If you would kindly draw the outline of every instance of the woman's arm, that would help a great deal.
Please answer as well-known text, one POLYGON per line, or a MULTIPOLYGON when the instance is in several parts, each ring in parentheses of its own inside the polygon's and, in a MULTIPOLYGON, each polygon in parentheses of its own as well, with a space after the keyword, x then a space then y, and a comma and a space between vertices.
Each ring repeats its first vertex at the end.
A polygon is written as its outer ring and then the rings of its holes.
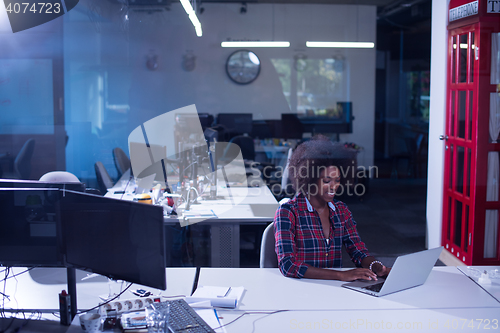
POLYGON ((309 266, 297 260, 296 233, 296 224, 298 219, 290 206, 285 204, 278 209, 274 219, 275 239, 275 248, 278 260, 279 269, 284 276, 291 277, 302 278, 309 266))
POLYGON ((377 280, 377 275, 369 269, 365 268, 359 268, 342 271, 336 270, 327 269, 312 267, 310 265, 304 275, 305 278, 316 279, 338 280, 345 281, 353 281, 358 279, 369 280, 377 280))

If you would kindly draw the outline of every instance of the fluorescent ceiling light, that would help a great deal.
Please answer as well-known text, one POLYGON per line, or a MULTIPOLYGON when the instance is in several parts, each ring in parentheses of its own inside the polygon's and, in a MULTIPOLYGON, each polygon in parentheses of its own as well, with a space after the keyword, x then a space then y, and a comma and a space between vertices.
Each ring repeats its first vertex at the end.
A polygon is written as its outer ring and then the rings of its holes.
POLYGON ((221 43, 221 47, 288 47, 290 46, 290 42, 284 41, 227 41, 221 43))
POLYGON ((306 44, 307 47, 314 47, 335 48, 374 48, 374 43, 372 42, 325 42, 311 41, 307 41, 306 44))
POLYGON ((202 31, 201 24, 198 19, 194 10, 189 0, 180 0, 181 3, 184 9, 188 15, 192 23, 195 28, 196 34, 199 37, 203 36, 202 35, 202 31))

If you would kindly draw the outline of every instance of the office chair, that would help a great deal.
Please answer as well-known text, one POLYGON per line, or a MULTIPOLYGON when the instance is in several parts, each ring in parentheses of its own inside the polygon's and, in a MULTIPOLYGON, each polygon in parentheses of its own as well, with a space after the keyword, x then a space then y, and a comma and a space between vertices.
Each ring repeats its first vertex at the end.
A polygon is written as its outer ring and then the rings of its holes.
POLYGON ((106 169, 102 163, 103 162, 97 161, 94 166, 96 174, 99 190, 101 193, 105 194, 109 188, 113 187, 114 185, 113 181, 106 169))
POLYGON ((401 153, 395 154, 391 156, 392 160, 392 170, 391 174, 394 178, 398 178, 399 160, 407 160, 407 170, 406 172, 409 177, 417 178, 421 176, 422 166, 423 163, 426 162, 426 158, 423 154, 423 149, 426 143, 425 136, 422 132, 413 137, 408 137, 404 138, 405 145, 406 147, 406 151, 401 153))
MULTIPOLYGON (((246 160, 253 161, 255 158, 255 152, 254 141, 252 137, 245 135, 239 135, 234 137, 228 142, 236 145, 240 148, 243 159, 246 160)), ((224 152, 224 157, 228 157, 229 156, 225 156, 229 154, 229 150, 228 148, 232 146, 228 144, 228 146, 224 152)))
POLYGON ((31 160, 33 155, 35 143, 35 139, 28 139, 18 153, 13 163, 13 172, 6 172, 2 174, 2 178, 11 179, 30 179, 31 169, 31 160))
POLYGON ((131 165, 131 164, 130 160, 126 154, 121 148, 117 147, 112 150, 114 162, 118 173, 117 179, 120 179, 123 174, 128 170, 130 169, 131 165))
POLYGON ((277 256, 275 250, 274 223, 270 223, 266 228, 263 233, 262 237, 260 257, 260 268, 278 268, 278 263, 277 256))

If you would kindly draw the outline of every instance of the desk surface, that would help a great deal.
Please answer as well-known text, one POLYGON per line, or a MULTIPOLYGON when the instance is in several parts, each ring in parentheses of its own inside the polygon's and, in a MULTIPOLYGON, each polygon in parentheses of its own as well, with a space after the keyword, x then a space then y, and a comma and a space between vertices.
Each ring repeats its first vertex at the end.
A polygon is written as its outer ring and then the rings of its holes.
MULTIPOLYGON (((408 332, 432 331, 437 332, 462 332, 487 330, 496 332, 500 327, 500 303, 455 267, 435 267, 424 285, 386 296, 377 298, 340 287, 343 282, 286 278, 276 269, 244 268, 202 268, 198 285, 244 286, 246 290, 237 310, 218 310, 223 323, 230 323, 233 319, 238 319, 224 328, 228 332, 286 332, 309 331, 335 331, 376 332, 396 330, 408 332), (243 312, 247 314, 239 319, 243 312)), ((52 284, 42 283, 39 277, 23 274, 14 279, 8 279, 6 293, 13 296, 18 308, 57 308, 57 295, 64 286, 64 270, 48 269, 53 271, 44 277, 52 284)), ((168 288, 164 295, 190 294, 195 270, 191 268, 172 268, 167 270, 168 288)), ((80 308, 97 304, 97 296, 107 291, 108 285, 106 281, 78 283, 80 308)), ((82 332, 75 320, 66 332, 82 332)))
POLYGON ((244 286, 246 290, 239 308, 241 310, 322 310, 349 311, 371 310, 432 309, 449 308, 449 309, 494 307, 500 309, 500 303, 479 287, 455 267, 435 267, 424 285, 381 297, 375 297, 348 289, 339 287, 345 282, 335 281, 285 278, 278 269, 244 268, 238 269, 216 268, 202 268, 198 285, 231 286, 244 286))
MULTIPOLYGON (((19 309, 30 310, 35 309, 44 312, 59 312, 58 294, 63 290, 67 290, 66 277, 66 268, 36 268, 30 271, 8 279, 2 292, 9 296, 3 305, 5 310, 15 310, 19 309)), ((82 281, 81 279, 87 276, 86 272, 77 270, 77 306, 79 310, 92 308, 100 303, 99 295, 107 295, 120 292, 121 288, 125 288, 129 284, 114 281, 110 282, 104 276, 99 276, 82 281)), ((162 291, 134 284, 122 295, 121 299, 136 298, 128 291, 140 288, 151 291, 157 295, 169 296, 190 295, 194 280, 195 268, 166 268, 167 280, 167 291, 162 291)), ((25 268, 13 268, 14 274, 25 271, 25 268)))
POLYGON ((461 271, 476 283, 493 297, 500 302, 500 266, 460 266, 457 268, 461 271), (483 271, 487 271, 490 277, 491 283, 479 283, 479 279, 483 271))

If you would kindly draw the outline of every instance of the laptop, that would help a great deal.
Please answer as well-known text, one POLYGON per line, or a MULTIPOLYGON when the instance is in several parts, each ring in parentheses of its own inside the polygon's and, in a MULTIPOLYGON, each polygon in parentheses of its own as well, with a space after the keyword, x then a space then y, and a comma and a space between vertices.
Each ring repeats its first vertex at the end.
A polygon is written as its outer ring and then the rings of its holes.
POLYGON ((348 288, 374 296, 378 297, 397 292, 424 284, 427 279, 441 252, 444 247, 440 247, 400 256, 396 260, 389 274, 385 279, 380 278, 376 281, 356 281, 343 284, 342 287, 348 288))

